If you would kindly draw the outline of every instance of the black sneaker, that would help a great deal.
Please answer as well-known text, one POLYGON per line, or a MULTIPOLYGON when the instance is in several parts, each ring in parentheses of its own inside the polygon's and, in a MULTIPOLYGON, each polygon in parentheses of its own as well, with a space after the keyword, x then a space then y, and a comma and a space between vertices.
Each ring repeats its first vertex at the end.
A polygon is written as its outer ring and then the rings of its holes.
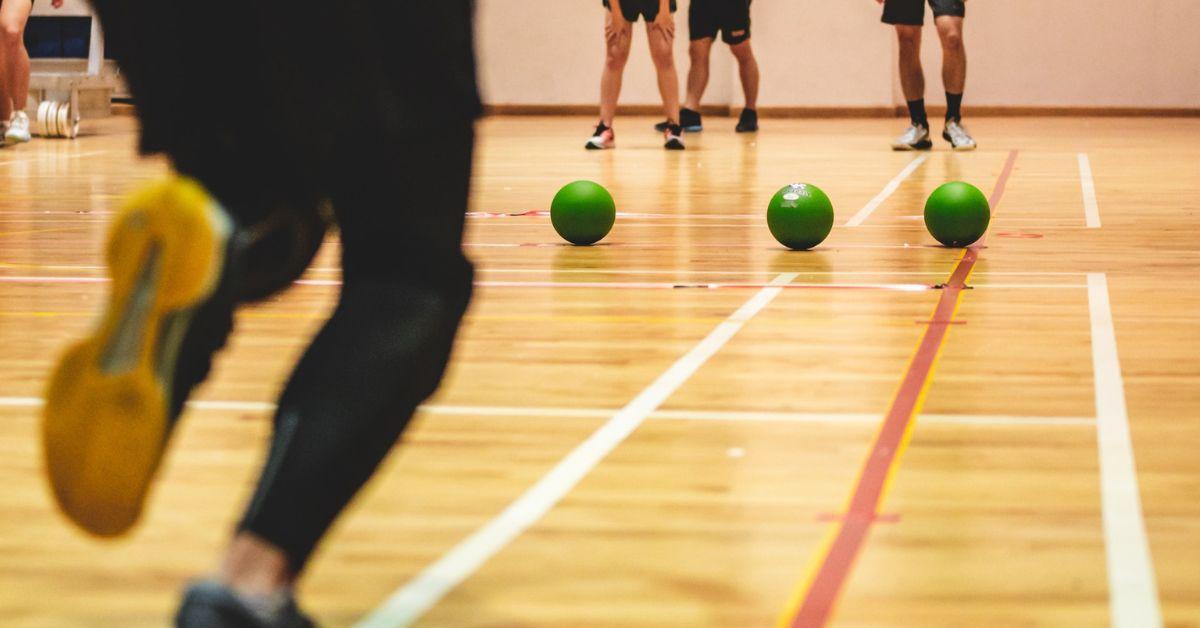
POLYGON ((175 423, 192 388, 208 376, 212 355, 224 345, 233 325, 233 253, 240 233, 229 214, 197 183, 184 177, 154 184, 131 198, 113 223, 108 240, 107 261, 112 281, 108 306, 92 335, 69 348, 50 377, 42 423, 42 440, 47 472, 57 503, 66 516, 88 532, 104 537, 122 534, 135 524, 175 423))
POLYGON ((759 131, 757 112, 753 109, 747 108, 743 110, 736 128, 736 133, 750 133, 759 131))
POLYGON ((316 624, 301 612, 291 596, 282 596, 278 601, 266 601, 259 607, 238 595, 222 584, 211 581, 200 581, 189 586, 175 617, 175 628, 315 628, 316 624))
POLYGON ((682 138, 683 132, 680 125, 670 124, 664 132, 665 141, 664 146, 667 150, 684 150, 685 146, 682 138))
MULTIPOLYGON (((691 133, 703 132, 702 119, 702 115, 697 111, 686 108, 681 108, 680 112, 681 126, 684 131, 691 133)), ((661 133, 667 131, 671 121, 664 121, 655 125, 655 130, 661 133)))

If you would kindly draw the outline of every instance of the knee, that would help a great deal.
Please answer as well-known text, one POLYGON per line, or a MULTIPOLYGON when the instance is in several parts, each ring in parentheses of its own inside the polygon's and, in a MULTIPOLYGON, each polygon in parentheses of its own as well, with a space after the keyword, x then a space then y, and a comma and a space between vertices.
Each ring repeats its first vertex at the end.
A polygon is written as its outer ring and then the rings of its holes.
POLYGON ((6 49, 13 50, 18 49, 23 43, 23 34, 20 24, 15 21, 7 20, 0 20, 0 46, 6 49))
POLYGON ((949 29, 941 32, 941 37, 943 48, 947 50, 958 51, 964 48, 962 33, 960 29, 949 29))
POLYGON ((674 68, 674 61, 672 49, 652 49, 652 59, 656 69, 660 71, 670 70, 674 68))
POLYGON ((747 63, 754 60, 754 55, 749 40, 730 47, 732 53, 739 63, 747 63))
POLYGON ((909 49, 914 49, 920 46, 921 32, 919 27, 901 26, 897 28, 897 37, 902 50, 909 49))
POLYGON ((617 44, 609 46, 606 57, 606 65, 607 69, 618 71, 623 70, 627 62, 630 52, 630 48, 627 42, 623 44, 617 44))

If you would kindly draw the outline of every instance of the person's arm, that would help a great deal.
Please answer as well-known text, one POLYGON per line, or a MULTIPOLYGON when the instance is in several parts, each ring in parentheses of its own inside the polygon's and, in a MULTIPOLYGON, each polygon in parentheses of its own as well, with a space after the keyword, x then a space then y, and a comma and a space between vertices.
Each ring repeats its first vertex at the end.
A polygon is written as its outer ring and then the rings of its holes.
POLYGON ((611 41, 619 37, 631 35, 632 27, 632 23, 625 19, 619 0, 610 0, 610 19, 606 26, 606 40, 611 41))

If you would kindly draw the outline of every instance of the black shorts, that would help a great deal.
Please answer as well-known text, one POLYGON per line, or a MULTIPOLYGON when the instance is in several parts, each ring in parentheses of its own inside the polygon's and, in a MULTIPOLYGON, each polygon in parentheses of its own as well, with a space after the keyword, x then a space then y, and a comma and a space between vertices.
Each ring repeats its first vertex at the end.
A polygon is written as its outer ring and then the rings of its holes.
MULTIPOLYGON (((888 24, 922 26, 924 22, 925 10, 925 0, 885 0, 882 21, 888 24)), ((935 17, 946 16, 965 17, 965 0, 928 0, 935 17)))
POLYGON ((719 30, 722 34, 722 40, 731 46, 746 42, 750 37, 750 10, 751 0, 692 0, 689 12, 689 21, 690 39, 694 41, 716 37, 719 30))
MULTIPOLYGON (((646 22, 652 22, 657 18, 660 4, 659 0, 620 0, 621 9, 623 15, 627 21, 634 22, 638 21, 639 17, 643 17, 646 22)), ((670 5, 671 12, 673 13, 677 10, 676 0, 671 0, 670 5)), ((603 0, 603 4, 606 9, 611 9, 609 0, 603 0)))

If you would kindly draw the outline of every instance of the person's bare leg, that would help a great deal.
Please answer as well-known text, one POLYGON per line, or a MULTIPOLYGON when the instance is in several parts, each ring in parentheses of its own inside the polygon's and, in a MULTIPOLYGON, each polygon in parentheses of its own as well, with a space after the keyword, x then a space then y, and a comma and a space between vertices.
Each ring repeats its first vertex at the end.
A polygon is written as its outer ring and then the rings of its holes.
POLYGON ((967 69, 967 61, 965 47, 963 41, 963 18, 956 16, 940 16, 935 19, 943 50, 943 81, 947 100, 946 127, 943 133, 943 138, 951 142, 954 149, 960 151, 974 150, 977 146, 975 141, 961 124, 963 95, 967 69))
POLYGON ((218 579, 241 595, 258 597, 267 596, 291 588, 295 577, 290 571, 287 557, 282 550, 253 534, 248 532, 241 532, 235 536, 225 553, 218 571, 218 579))
POLYGON ((911 123, 909 129, 892 143, 893 150, 927 150, 933 145, 928 136, 929 123, 924 99, 925 83, 920 54, 922 35, 922 27, 917 25, 895 25, 899 46, 899 71, 901 84, 911 123))
POLYGON ((23 32, 31 10, 31 3, 8 0, 0 3, 0 123, 6 123, 11 117, 15 106, 23 109, 26 104, 29 76, 29 58, 23 42, 23 32))
POLYGON ((606 32, 610 33, 606 40, 606 59, 601 79, 601 98, 600 121, 608 127, 612 127, 622 86, 624 70, 630 54, 632 29, 613 31, 613 15, 610 11, 606 17, 606 32))
POLYGON ((943 79, 945 91, 955 94, 962 94, 965 87, 967 60, 962 34, 963 18, 955 16, 941 16, 936 18, 936 24, 943 50, 943 79))
POLYGON ((687 85, 687 95, 684 107, 699 112, 702 98, 710 78, 710 64, 711 48, 714 42, 714 38, 706 38, 691 41, 689 46, 690 64, 687 85))
POLYGON ((662 29, 648 24, 648 37, 651 56, 656 69, 659 89, 663 102, 665 115, 672 124, 679 124, 680 114, 679 80, 674 61, 673 52, 673 35, 662 29))
POLYGON ((750 40, 731 46, 731 51, 739 63, 739 72, 744 94, 746 109, 756 110, 760 79, 760 74, 758 65, 752 49, 750 40))
POLYGON ((12 88, 11 94, 14 110, 24 110, 28 103, 30 77, 31 73, 31 62, 22 37, 22 41, 18 48, 17 55, 14 61, 11 79, 12 88))
POLYGON ((923 99, 925 90, 925 79, 920 57, 921 35, 922 30, 920 26, 902 25, 897 25, 896 30, 899 43, 899 68, 901 85, 904 96, 907 101, 913 101, 923 99))

